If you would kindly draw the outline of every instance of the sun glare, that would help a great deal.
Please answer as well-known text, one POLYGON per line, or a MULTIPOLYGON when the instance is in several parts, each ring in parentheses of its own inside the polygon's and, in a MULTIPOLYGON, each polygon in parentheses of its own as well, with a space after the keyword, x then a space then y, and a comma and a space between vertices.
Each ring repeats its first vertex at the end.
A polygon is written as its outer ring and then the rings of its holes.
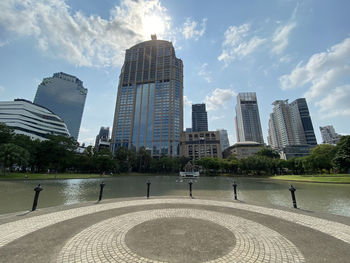
POLYGON ((144 32, 146 36, 153 34, 162 35, 160 34, 164 33, 165 25, 164 21, 158 16, 148 16, 146 17, 145 17, 143 26, 144 28, 144 32))

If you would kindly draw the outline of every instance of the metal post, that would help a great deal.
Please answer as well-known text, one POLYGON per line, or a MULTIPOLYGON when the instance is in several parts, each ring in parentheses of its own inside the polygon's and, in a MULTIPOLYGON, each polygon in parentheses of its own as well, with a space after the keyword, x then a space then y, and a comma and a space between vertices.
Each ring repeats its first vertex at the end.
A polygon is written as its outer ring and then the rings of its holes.
POLYGON ((190 196, 192 199, 192 184, 193 184, 192 180, 189 181, 189 186, 190 196))
POLYGON ((237 190, 236 192, 237 185, 235 181, 233 183, 234 195, 234 199, 237 200, 237 190))
POLYGON ((147 182, 147 199, 149 199, 150 195, 150 187, 151 183, 149 179, 147 182))
POLYGON ((41 190, 42 191, 43 189, 40 185, 39 183, 38 186, 34 188, 35 194, 34 200, 32 208, 32 211, 35 211, 37 206, 39 195, 41 190))
POLYGON ((292 184, 290 188, 289 189, 289 190, 291 193, 293 203, 293 207, 296 208, 297 208, 297 205, 295 196, 295 192, 296 190, 293 186, 292 184))
POLYGON ((105 185, 103 181, 100 185, 100 186, 99 200, 98 201, 100 202, 102 198, 103 190, 103 189, 105 185))

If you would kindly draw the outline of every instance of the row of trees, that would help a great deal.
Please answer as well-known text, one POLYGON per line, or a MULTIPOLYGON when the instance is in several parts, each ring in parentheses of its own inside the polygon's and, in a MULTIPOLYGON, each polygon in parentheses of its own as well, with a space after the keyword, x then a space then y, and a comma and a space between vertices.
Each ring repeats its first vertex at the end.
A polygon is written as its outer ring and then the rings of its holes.
POLYGON ((213 173, 222 172, 238 174, 251 174, 255 175, 268 174, 302 174, 325 173, 348 173, 350 169, 350 136, 343 136, 337 145, 321 144, 313 148, 308 156, 295 158, 287 160, 280 159, 279 154, 275 151, 267 147, 263 148, 253 156, 239 160, 232 156, 227 159, 203 158, 196 162, 196 163, 204 168, 208 173, 213 172, 213 173))
MULTIPOLYGON (((9 170, 18 169, 23 171, 40 172, 49 172, 104 173, 116 173, 133 171, 137 172, 168 173, 180 171, 189 160, 185 157, 175 158, 163 156, 157 159, 151 157, 150 153, 143 148, 136 152, 123 148, 118 148, 114 155, 108 150, 97 151, 91 146, 87 147, 83 153, 77 153, 78 143, 72 138, 61 136, 50 136, 47 141, 31 140, 29 136, 14 134, 9 127, 0 123, 0 164, 9 170)), ((256 154, 247 158, 239 160, 233 156, 227 159, 205 158, 195 161, 196 164, 208 173, 216 173, 220 172, 238 174, 251 174, 255 175, 268 174, 282 174, 291 173, 296 174, 315 173, 348 172, 350 168, 350 136, 343 136, 337 146, 322 144, 312 149, 311 154, 305 157, 295 158, 288 160, 281 160, 277 152, 267 147, 263 148, 256 154)))
POLYGON ((22 171, 41 172, 65 172, 88 173, 116 173, 133 171, 138 172, 176 172, 182 169, 189 160, 183 157, 179 158, 172 158, 163 156, 158 159, 152 158, 149 152, 144 149, 140 149, 140 151, 136 152, 123 148, 118 148, 114 155, 108 150, 97 151, 91 146, 87 147, 83 153, 77 153, 76 149, 80 146, 74 139, 62 136, 49 136, 47 140, 43 141, 37 140, 31 140, 28 136, 16 134, 7 126, 0 123, 0 162, 4 169, 12 170, 17 169, 22 171))

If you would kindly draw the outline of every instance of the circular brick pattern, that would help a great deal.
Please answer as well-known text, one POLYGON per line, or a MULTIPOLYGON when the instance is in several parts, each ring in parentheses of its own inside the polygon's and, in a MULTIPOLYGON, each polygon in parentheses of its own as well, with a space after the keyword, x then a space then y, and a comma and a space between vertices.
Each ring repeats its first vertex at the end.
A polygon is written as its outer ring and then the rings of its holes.
MULTIPOLYGON (((105 220, 93 225, 74 236, 64 246, 58 256, 57 262, 165 262, 158 258, 146 258, 131 249, 127 246, 126 239, 127 233, 135 227, 145 222, 158 219, 169 219, 184 218, 205 220, 223 227, 232 232, 236 239, 236 244, 228 253, 215 259, 208 258, 202 260, 208 262, 292 262, 305 262, 305 259, 298 249, 292 243, 277 232, 255 222, 231 215, 212 211, 193 209, 157 209, 126 214, 105 220)), ((170 260, 167 262, 176 262, 176 260, 170 260)))
POLYGON ((235 244, 235 238, 232 232, 226 228, 210 221, 200 219, 176 217, 177 218, 163 218, 147 221, 136 226, 128 231, 126 235, 126 244, 135 253, 149 259, 182 263, 185 262, 202 262, 211 259, 215 259, 225 255, 231 251, 235 244))

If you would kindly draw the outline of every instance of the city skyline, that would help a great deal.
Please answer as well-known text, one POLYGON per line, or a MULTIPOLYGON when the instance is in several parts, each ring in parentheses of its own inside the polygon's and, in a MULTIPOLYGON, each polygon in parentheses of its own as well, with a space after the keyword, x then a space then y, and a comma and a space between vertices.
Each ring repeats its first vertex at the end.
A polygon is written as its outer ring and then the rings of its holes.
POLYGON ((149 39, 152 33, 156 33, 159 39, 169 40, 174 44, 176 54, 184 61, 184 127, 191 127, 191 104, 203 102, 207 104, 209 130, 220 128, 228 130, 231 145, 235 142, 234 121, 235 96, 240 92, 257 92, 263 136, 266 143, 269 115, 272 110, 272 102, 278 100, 306 98, 318 143, 322 141, 318 127, 332 124, 340 134, 350 134, 350 126, 343 120, 350 116, 348 104, 350 99, 349 60, 350 56, 349 21, 346 10, 350 8, 348 1, 306 1, 300 2, 276 0, 266 3, 255 1, 250 3, 223 1, 218 5, 210 1, 202 1, 200 9, 195 1, 176 2, 167 0, 161 1, 141 1, 137 3, 129 0, 113 1, 70 1, 56 0, 49 3, 45 1, 10 2, 4 0, 0 5, 0 55, 2 59, 0 63, 0 97, 8 102, 19 97, 33 101, 36 88, 45 77, 61 71, 77 76, 89 90, 79 140, 92 145, 101 126, 112 126, 118 79, 126 49, 149 39), (50 19, 43 19, 50 9, 50 19))

